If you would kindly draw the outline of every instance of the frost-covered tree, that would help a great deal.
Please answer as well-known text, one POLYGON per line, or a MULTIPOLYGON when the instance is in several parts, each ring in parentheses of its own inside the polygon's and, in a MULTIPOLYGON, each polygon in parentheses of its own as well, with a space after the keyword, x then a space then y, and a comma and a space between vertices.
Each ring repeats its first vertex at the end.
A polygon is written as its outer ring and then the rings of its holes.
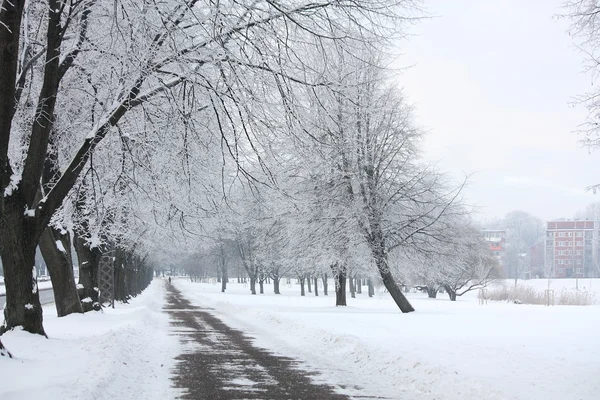
POLYGON ((388 36, 403 20, 398 12, 414 5, 413 1, 380 0, 321 2, 306 1, 206 2, 196 0, 155 2, 86 0, 50 0, 39 2, 20 0, 3 0, 0 6, 0 193, 0 238, 7 293, 2 331, 19 326, 30 332, 44 334, 41 309, 32 272, 35 249, 44 230, 80 178, 95 150, 110 132, 132 125, 132 121, 149 122, 152 116, 145 112, 148 104, 177 104, 176 109, 184 111, 181 102, 171 100, 191 97, 179 96, 185 83, 193 86, 197 101, 181 118, 202 110, 210 110, 224 141, 223 148, 235 158, 249 157, 245 150, 259 148, 258 134, 268 127, 273 104, 289 113, 294 104, 280 100, 293 83, 302 85, 321 84, 304 55, 326 41, 363 41, 365 31, 376 37, 388 36), (79 106, 80 123, 70 129, 73 146, 59 177, 42 196, 40 185, 54 122, 65 118, 73 108, 65 104, 74 101, 79 106), (65 97, 63 89, 87 82, 76 98, 65 97))
POLYGON ((337 46, 332 53, 338 58, 340 67, 332 69, 330 78, 336 82, 336 88, 317 88, 312 91, 315 139, 323 147, 314 155, 319 158, 319 172, 316 179, 321 181, 318 191, 323 192, 321 206, 325 211, 334 210, 332 217, 336 224, 344 223, 360 233, 361 239, 366 245, 384 285, 402 312, 415 311, 403 294, 390 266, 389 253, 394 250, 408 251, 429 245, 431 237, 440 236, 441 218, 445 215, 463 211, 456 208, 460 187, 450 187, 442 175, 420 161, 419 150, 422 133, 413 123, 411 109, 399 88, 386 82, 380 54, 364 48, 358 59, 353 50, 337 46))
MULTIPOLYGON (((486 243, 481 240, 470 240, 465 243, 461 243, 454 247, 455 252, 453 257, 449 259, 442 269, 442 278, 441 282, 451 301, 456 301, 457 296, 461 296, 467 292, 485 287, 495 280, 500 278, 502 274, 498 260, 494 257, 486 243)), ((471 236, 474 239, 474 235, 480 234, 478 231, 474 231, 471 236)))

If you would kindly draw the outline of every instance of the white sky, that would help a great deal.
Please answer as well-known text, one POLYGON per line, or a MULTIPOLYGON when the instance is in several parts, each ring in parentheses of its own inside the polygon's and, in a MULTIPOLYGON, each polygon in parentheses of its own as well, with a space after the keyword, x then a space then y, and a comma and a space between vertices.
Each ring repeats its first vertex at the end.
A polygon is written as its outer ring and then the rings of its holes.
POLYGON ((595 201, 600 201, 600 196, 585 191, 586 187, 600 182, 600 153, 590 154, 578 145, 577 126, 585 120, 586 112, 582 106, 573 107, 568 102, 591 88, 591 77, 582 73, 583 57, 575 48, 567 32, 567 22, 552 17, 560 11, 561 0, 426 0, 428 11, 437 17, 423 21, 410 30, 415 36, 402 45, 402 65, 414 65, 401 73, 399 80, 410 100, 416 104, 417 122, 429 131, 425 147, 425 158, 434 162, 457 178, 473 173, 466 195, 470 203, 478 206, 484 217, 501 217, 509 211, 517 209, 529 212, 546 220, 558 217, 572 217, 576 211, 595 201))

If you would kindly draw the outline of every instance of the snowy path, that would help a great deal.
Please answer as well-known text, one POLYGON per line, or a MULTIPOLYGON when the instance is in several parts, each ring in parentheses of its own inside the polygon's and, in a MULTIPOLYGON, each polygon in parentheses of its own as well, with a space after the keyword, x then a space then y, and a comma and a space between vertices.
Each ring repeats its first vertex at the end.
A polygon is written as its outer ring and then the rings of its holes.
POLYGON ((194 306, 181 295, 172 285, 168 285, 168 304, 165 308, 172 319, 172 332, 180 336, 186 350, 179 356, 174 379, 175 386, 182 390, 182 398, 215 400, 222 399, 348 399, 347 396, 335 393, 332 387, 311 382, 310 374, 299 369, 296 361, 290 358, 278 356, 252 345, 249 339, 240 332, 229 327, 204 309, 194 306))

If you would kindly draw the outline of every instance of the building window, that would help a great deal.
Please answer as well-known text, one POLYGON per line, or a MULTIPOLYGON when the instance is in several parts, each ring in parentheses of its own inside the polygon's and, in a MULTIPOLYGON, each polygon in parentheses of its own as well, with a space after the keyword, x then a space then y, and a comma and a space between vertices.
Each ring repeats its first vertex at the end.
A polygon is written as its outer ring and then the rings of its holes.
POLYGON ((583 268, 577 268, 576 271, 578 273, 583 273, 583 268))
POLYGON ((585 245, 587 246, 591 246, 592 242, 591 240, 585 240, 585 245))
POLYGON ((571 242, 570 240, 568 243, 568 246, 572 246, 573 244, 572 240, 571 242))
POLYGON ((581 250, 577 250, 576 253, 577 256, 581 256, 582 253, 581 250))
POLYGON ((559 232, 559 235, 557 236, 561 237, 565 237, 565 232, 559 232))
POLYGON ((576 246, 583 246, 583 241, 577 241, 576 244, 576 246))
POLYGON ((576 231, 576 235, 577 237, 581 237, 583 236, 583 232, 579 231, 577 233, 576 231))
POLYGON ((572 237, 573 236, 573 232, 568 232, 568 237, 572 237))

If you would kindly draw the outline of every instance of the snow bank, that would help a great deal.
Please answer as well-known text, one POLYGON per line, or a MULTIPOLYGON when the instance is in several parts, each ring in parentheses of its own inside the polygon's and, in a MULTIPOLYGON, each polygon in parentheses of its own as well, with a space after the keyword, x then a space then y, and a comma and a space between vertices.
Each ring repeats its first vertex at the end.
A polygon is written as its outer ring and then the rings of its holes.
POLYGON ((116 309, 108 309, 103 312, 57 318, 53 305, 44 308, 44 325, 49 339, 19 331, 11 331, 2 336, 2 341, 16 359, 0 358, 0 399, 129 399, 167 399, 176 397, 170 386, 169 378, 174 362, 173 358, 179 353, 179 345, 176 338, 168 335, 169 318, 161 311, 164 300, 164 282, 156 279, 146 290, 128 305, 118 305, 116 309))
POLYGON ((483 400, 508 399, 567 399, 597 400, 600 392, 600 381, 597 377, 600 370, 600 344, 596 338, 600 328, 600 307, 546 307, 498 303, 479 306, 475 295, 450 303, 443 296, 439 299, 427 299, 423 294, 411 294, 411 300, 418 312, 406 315, 400 314, 387 294, 379 293, 371 300, 364 293, 356 299, 348 298, 349 307, 339 308, 332 306, 334 298, 309 294, 303 299, 296 284, 290 288, 282 284, 282 296, 270 294, 251 296, 243 285, 230 284, 226 294, 219 293, 219 286, 175 280, 175 284, 196 304, 215 308, 212 312, 226 323, 255 337, 256 344, 282 354, 300 359, 306 367, 321 370, 321 379, 341 386, 343 392, 358 396, 377 396, 392 398, 464 400, 474 398, 483 400))

